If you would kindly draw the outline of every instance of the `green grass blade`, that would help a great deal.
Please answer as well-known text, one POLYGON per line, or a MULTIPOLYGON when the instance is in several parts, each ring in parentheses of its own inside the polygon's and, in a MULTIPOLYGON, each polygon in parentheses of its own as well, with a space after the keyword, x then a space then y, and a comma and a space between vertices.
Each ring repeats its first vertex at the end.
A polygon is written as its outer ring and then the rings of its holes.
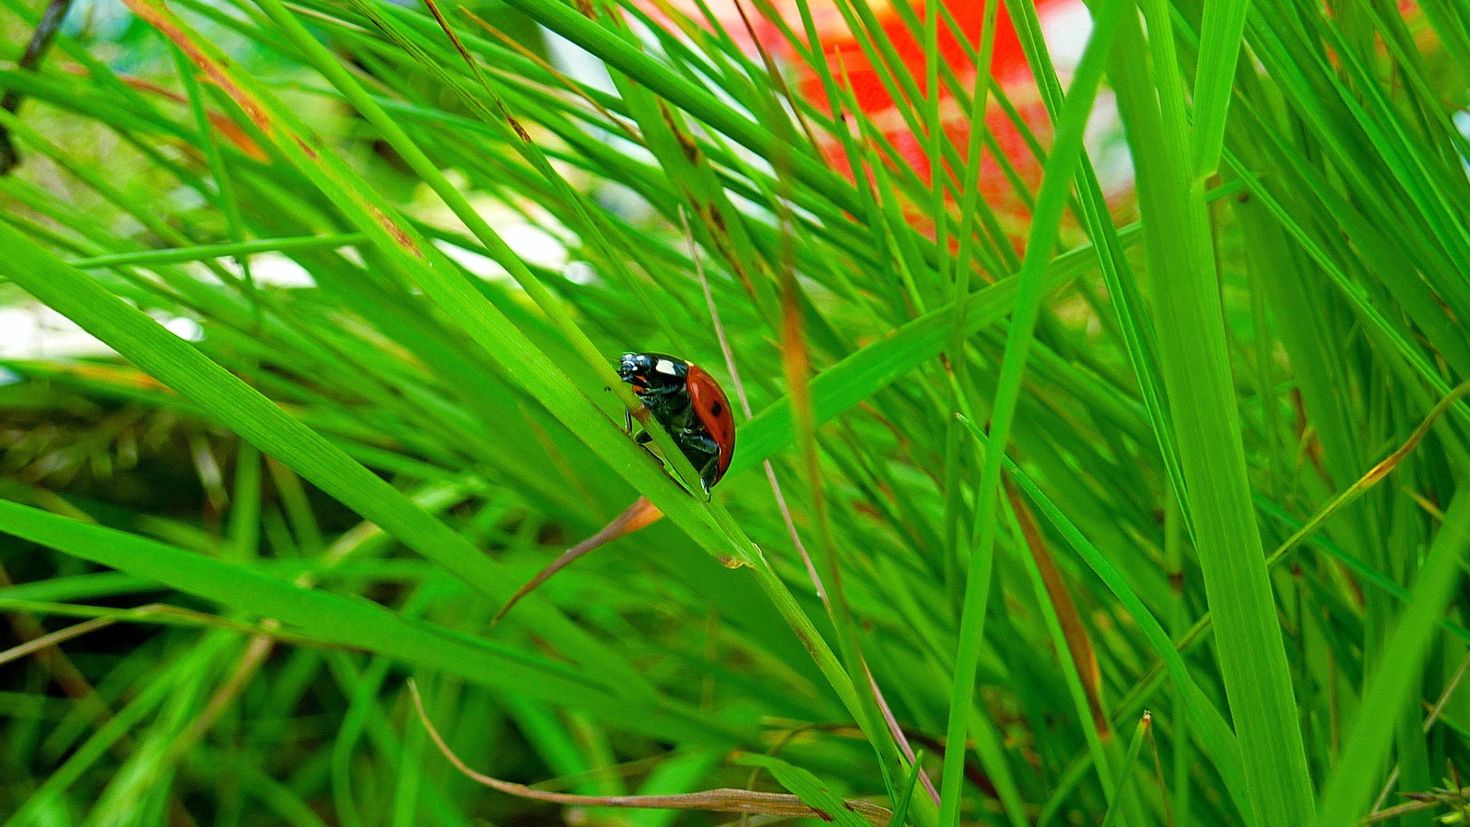
MULTIPOLYGON (((296 633, 319 643, 367 649, 403 662, 432 668, 492 687, 554 702, 574 703, 600 715, 616 715, 623 702, 583 670, 527 654, 504 644, 460 634, 397 615, 370 602, 305 588, 243 566, 184 551, 137 536, 57 516, 0 499, 0 531, 197 596, 250 615, 278 620, 296 633)), ((677 712, 652 726, 681 728, 677 712)))
POLYGON ((1421 674, 1437 626, 1454 596, 1470 546, 1470 491, 1460 490, 1445 513, 1445 521, 1431 545, 1406 606, 1399 615, 1384 650, 1393 654, 1368 681, 1359 714, 1344 742, 1341 759, 1324 788, 1319 824, 1335 827, 1358 824, 1365 815, 1382 776, 1382 768, 1394 735, 1394 717, 1383 711, 1399 709, 1412 694, 1421 674))
MULTIPOLYGON (((1155 76, 1146 86, 1119 84, 1120 101, 1139 172, 1140 209, 1145 218, 1145 248, 1151 272, 1170 276, 1155 279, 1155 306, 1164 377, 1174 421, 1209 603, 1215 615, 1220 662, 1245 765, 1247 786, 1259 824, 1311 825, 1315 809, 1276 608, 1250 498, 1238 409, 1231 378, 1211 235, 1200 183, 1189 175, 1189 136, 1183 110, 1183 86, 1170 33, 1170 15, 1162 2, 1143 0, 1155 76)), ((1139 44, 1136 23, 1130 29, 1129 42, 1139 44)))
POLYGON ((868 822, 856 813, 847 808, 842 798, 833 792, 828 785, 810 771, 769 755, 746 754, 735 758, 738 764, 766 769, 785 788, 818 812, 822 820, 845 827, 867 827, 868 822))
POLYGON ((1058 225, 1070 191, 1072 176, 1081 156, 1083 132, 1094 101, 1123 6, 1122 2, 1111 0, 1099 8, 1098 21, 1072 84, 1058 129, 1054 148, 1047 160, 1022 269, 1017 278, 1019 284, 991 420, 992 449, 984 455, 982 476, 976 490, 976 525, 978 540, 972 547, 949 712, 941 793, 941 825, 958 824, 965 738, 980 651, 984 605, 996 532, 995 509, 998 497, 1000 471, 1043 292, 1045 270, 1059 232, 1058 225))
POLYGON ((1193 132, 1194 161, 1192 167, 1194 176, 1202 180, 1215 173, 1223 146, 1228 110, 1233 92, 1237 62, 1242 48, 1246 20, 1251 6, 1250 0, 1216 0, 1204 4, 1204 14, 1201 26, 1201 47, 1193 90, 1194 115, 1193 132))
POLYGON ((1111 827, 1118 819, 1123 810, 1122 800, 1133 786, 1127 783, 1133 772, 1141 747, 1151 723, 1151 715, 1145 711, 1134 731, 1121 764, 1118 768, 1118 775, 1115 782, 1120 794, 1109 807, 1102 823, 1102 827, 1111 827))

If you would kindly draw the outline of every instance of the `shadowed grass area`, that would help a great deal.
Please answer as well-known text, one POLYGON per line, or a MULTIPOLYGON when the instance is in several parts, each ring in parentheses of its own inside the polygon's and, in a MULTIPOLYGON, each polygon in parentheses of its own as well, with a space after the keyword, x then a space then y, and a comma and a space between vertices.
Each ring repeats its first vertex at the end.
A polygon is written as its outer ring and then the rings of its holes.
MULTIPOLYGON (((0 118, 23 163, 0 181, 0 319, 17 326, 45 307, 95 338, 85 356, 33 350, 0 365, 0 811, 4 823, 330 824, 767 823, 1343 825, 1452 823, 1468 816, 1460 770, 1470 765, 1466 551, 1470 346, 1470 13, 1460 3, 1097 0, 1081 59, 1064 61, 1048 22, 1062 3, 996 0, 987 5, 753 0, 714 5, 614 0, 403 5, 379 0, 126 0, 126 11, 74 13, 38 67, 0 63, 0 86, 25 100, 0 118), (706 368, 738 402, 734 463, 708 499, 671 434, 652 424, 650 452, 623 431, 638 402, 613 367, 627 350, 673 353, 706 368), (578 560, 493 624, 515 587, 642 495, 668 518, 578 560)), ((0 31, 20 49, 43 5, 2 0, 0 31)))

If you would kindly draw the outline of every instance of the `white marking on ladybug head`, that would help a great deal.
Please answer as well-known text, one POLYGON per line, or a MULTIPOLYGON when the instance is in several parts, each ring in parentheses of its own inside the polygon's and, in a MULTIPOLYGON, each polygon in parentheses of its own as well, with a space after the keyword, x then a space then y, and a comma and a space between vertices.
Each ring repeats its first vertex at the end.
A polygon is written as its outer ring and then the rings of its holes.
POLYGON ((659 359, 656 363, 654 368, 657 372, 672 376, 677 375, 676 367, 669 359, 659 359))

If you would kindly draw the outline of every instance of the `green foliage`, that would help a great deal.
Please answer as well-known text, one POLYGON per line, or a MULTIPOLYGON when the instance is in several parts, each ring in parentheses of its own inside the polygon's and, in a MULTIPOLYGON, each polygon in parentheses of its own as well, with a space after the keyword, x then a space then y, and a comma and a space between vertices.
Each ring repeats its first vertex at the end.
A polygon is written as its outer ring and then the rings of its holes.
MULTIPOLYGON (((748 19, 631 0, 402 5, 382 0, 131 0, 119 21, 76 17, 37 72, 0 64, 0 86, 26 96, 19 114, 0 113, 24 163, 0 182, 0 306, 48 306, 108 345, 116 356, 7 359, 0 374, 0 605, 15 639, 0 646, 0 815, 13 823, 423 824, 558 823, 720 823, 730 812, 825 813, 841 823, 998 824, 1423 825, 1463 818, 1470 718, 1467 568, 1470 208, 1470 13, 1462 3, 1103 0, 1080 64, 1059 73, 1031 2, 1000 0, 964 23, 906 0, 738 4, 748 19), (650 456, 622 431, 634 398, 612 369, 623 350, 676 352, 708 369, 740 403, 735 460, 711 499, 657 427, 650 456), (577 562, 495 625, 490 617, 520 582, 642 495, 669 518, 577 562), (1089 131, 1104 125, 1114 100, 1136 193, 1108 193, 1089 131), (411 677, 449 747, 475 771, 568 796, 478 786, 437 751, 404 687, 411 677), (1011 25, 1036 83, 975 83, 973 70, 1002 52, 1011 25), (580 47, 608 76, 568 78, 548 60, 547 31, 580 47), (852 90, 855 54, 895 105, 882 113, 852 90), (695 809, 625 809, 633 794, 695 809), (310 277, 293 287, 271 276, 285 265, 310 277), (823 8, 851 29, 839 48, 823 8)), ((5 0, 0 33, 29 32, 41 8, 5 0)))

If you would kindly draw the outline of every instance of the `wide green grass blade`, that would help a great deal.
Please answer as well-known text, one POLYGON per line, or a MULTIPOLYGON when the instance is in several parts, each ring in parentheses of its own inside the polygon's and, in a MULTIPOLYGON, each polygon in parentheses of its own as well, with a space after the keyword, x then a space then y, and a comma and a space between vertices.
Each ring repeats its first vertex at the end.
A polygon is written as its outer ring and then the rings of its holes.
POLYGON ((1200 35, 1201 46, 1193 89, 1193 136, 1194 158, 1192 168, 1194 177, 1202 179, 1214 174, 1219 164, 1224 139, 1228 110, 1233 92, 1237 64, 1242 47, 1247 16, 1251 7, 1251 0, 1213 0, 1204 4, 1200 35))
MULTIPOLYGON (((1145 250, 1154 279, 1154 300, 1164 379, 1169 396, 1209 604, 1215 616, 1219 660, 1245 765, 1247 788, 1259 824, 1312 824, 1315 810, 1280 627, 1250 497, 1238 409, 1230 371, 1213 246, 1201 183, 1189 174, 1189 134, 1184 115, 1183 85, 1173 44, 1169 12, 1161 2, 1145 0, 1141 4, 1149 24, 1153 74, 1136 73, 1119 81, 1120 103, 1139 174, 1140 210, 1145 219, 1145 250)), ((1137 23, 1128 24, 1127 42, 1141 47, 1137 23)))

